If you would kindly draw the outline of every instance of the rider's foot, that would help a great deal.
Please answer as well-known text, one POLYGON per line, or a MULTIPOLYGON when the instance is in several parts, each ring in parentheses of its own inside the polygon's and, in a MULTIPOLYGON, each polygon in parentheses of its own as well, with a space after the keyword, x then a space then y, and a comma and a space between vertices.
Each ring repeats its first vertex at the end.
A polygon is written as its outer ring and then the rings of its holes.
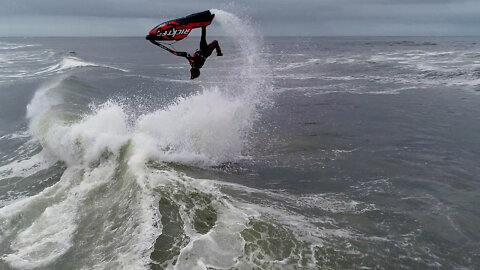
POLYGON ((218 51, 217 56, 223 56, 223 53, 219 52, 218 51))

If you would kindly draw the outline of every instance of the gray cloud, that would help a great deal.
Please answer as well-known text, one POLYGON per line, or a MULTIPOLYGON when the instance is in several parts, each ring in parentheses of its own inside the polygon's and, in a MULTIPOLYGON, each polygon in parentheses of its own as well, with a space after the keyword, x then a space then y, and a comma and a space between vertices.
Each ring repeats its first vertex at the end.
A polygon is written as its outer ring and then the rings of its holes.
MULTIPOLYGON (((305 0, 262 0, 245 0, 234 3, 226 3, 220 0, 195 1, 191 0, 181 1, 133 0, 84 0, 80 1, 66 0, 18 0, 14 1, 0 0, 0 21, 7 24, 0 26, 0 35, 15 35, 14 29, 25 29, 28 23, 34 23, 39 35, 54 30, 59 36, 70 32, 71 25, 82 30, 80 35, 88 35, 90 27, 91 35, 112 34, 111 28, 121 24, 125 29, 118 35, 136 35, 137 31, 142 35, 144 30, 140 23, 160 23, 162 20, 212 8, 220 8, 240 15, 249 17, 268 35, 293 35, 297 34, 308 35, 435 35, 478 35, 480 27, 480 1, 474 0, 305 0), (62 25, 50 25, 56 18, 61 18, 62 25)), ((147 29, 154 25, 146 25, 147 29)))

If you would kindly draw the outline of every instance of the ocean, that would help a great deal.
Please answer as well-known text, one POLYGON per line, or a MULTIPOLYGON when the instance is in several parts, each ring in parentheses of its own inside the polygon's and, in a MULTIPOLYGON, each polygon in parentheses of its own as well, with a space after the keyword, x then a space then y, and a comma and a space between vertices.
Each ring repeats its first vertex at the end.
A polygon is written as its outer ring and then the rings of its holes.
MULTIPOLYGON (((188 61, 155 47, 142 37, 104 38, 0 38, 0 269, 480 269, 480 38, 462 37, 262 37, 254 26, 229 13, 218 11, 212 28, 224 29, 224 36, 207 37, 207 41, 218 40, 225 56, 209 56, 198 80, 190 80, 188 61)), ((198 45, 199 37, 192 36, 174 45, 177 50, 193 51, 198 45)))

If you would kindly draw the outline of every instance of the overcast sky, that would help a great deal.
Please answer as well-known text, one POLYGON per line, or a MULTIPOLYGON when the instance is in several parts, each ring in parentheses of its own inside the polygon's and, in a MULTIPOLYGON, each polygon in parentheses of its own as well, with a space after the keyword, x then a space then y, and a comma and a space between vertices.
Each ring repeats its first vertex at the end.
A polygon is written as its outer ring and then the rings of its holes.
POLYGON ((469 35, 480 36, 480 0, 288 0, 245 0, 233 2, 214 0, 199 1, 194 0, 25 0, 0 0, 0 36, 144 36, 149 29, 165 20, 213 8, 223 9, 243 17, 249 17, 265 35, 430 35, 452 35, 456 36, 469 35))

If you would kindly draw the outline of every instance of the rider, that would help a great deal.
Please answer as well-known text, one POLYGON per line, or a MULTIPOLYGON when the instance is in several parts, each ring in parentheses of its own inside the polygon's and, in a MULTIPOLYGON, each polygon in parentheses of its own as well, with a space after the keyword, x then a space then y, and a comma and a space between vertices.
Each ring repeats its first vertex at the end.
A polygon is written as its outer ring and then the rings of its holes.
POLYGON ((206 60, 212 53, 215 48, 218 56, 223 56, 222 52, 217 40, 215 40, 209 44, 207 44, 206 39, 206 29, 205 25, 202 29, 202 34, 200 44, 200 49, 196 50, 193 56, 186 52, 181 52, 171 51, 173 54, 187 58, 191 66, 190 73, 191 71, 191 79, 194 79, 200 76, 200 69, 204 64, 206 60))

